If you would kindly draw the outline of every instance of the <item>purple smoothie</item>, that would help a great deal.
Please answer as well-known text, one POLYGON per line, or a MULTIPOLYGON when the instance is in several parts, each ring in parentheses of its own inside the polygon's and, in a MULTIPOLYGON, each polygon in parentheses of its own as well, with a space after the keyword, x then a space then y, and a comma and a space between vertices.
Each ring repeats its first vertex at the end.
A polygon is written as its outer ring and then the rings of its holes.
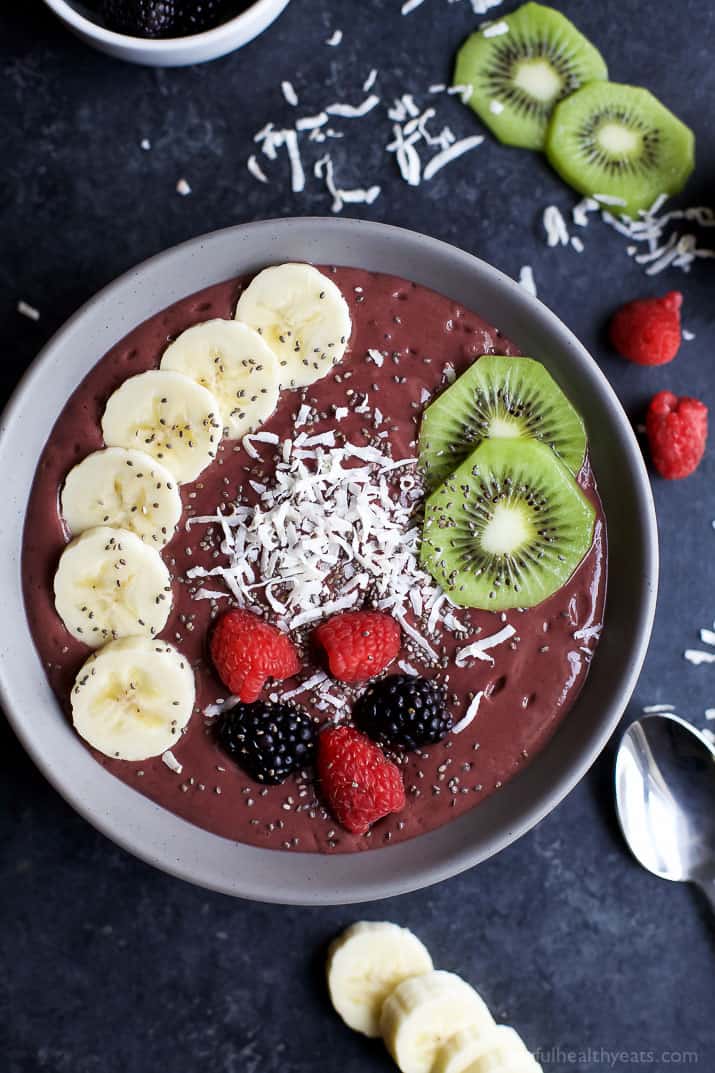
MULTIPOLYGON (((457 668, 453 656, 467 641, 445 631, 436 645, 443 669, 427 668, 411 641, 406 644, 403 657, 421 672, 446 682, 456 723, 477 691, 486 691, 475 719, 462 733, 400 759, 408 798, 404 812, 379 821, 365 837, 347 834, 324 809, 310 772, 272 788, 253 783, 215 744, 215 729, 203 709, 226 694, 204 653, 212 615, 230 604, 194 598, 199 584, 186 577, 191 567, 216 565, 219 538, 204 526, 184 527, 191 516, 215 514, 220 503, 255 502, 247 488, 247 478, 271 484, 275 448, 261 445, 262 464, 251 458, 236 441, 224 441, 216 461, 194 483, 181 488, 185 514, 174 538, 163 553, 173 575, 174 603, 163 637, 188 657, 196 673, 197 707, 186 732, 173 751, 184 770, 177 776, 159 757, 138 763, 93 756, 113 775, 184 819, 227 838, 264 847, 314 852, 349 852, 393 844, 434 828, 480 803, 520 770, 550 738, 583 687, 603 616, 606 584, 605 521, 588 462, 578 480, 598 511, 593 547, 571 579, 557 594, 532 610, 497 613, 472 610, 459 613, 473 634, 485 637, 500 631, 506 620, 517 629, 513 638, 490 651, 493 661, 457 668)), ((262 428, 283 440, 293 436, 296 413, 305 402, 317 416, 310 435, 332 429, 354 444, 370 444, 373 435, 363 415, 352 412, 351 393, 366 394, 384 415, 393 458, 414 457, 423 399, 443 388, 445 367, 451 365, 459 376, 475 358, 486 353, 519 354, 518 349, 486 321, 443 296, 401 279, 353 269, 328 269, 352 308, 353 334, 345 360, 324 378, 302 391, 282 391, 277 409, 262 428), (380 368, 365 358, 370 348, 389 354, 380 368), (336 427, 333 407, 348 407, 351 413, 336 427)), ((232 316, 244 282, 234 279, 186 298, 137 327, 101 359, 70 398, 49 437, 39 463, 28 506, 23 543, 23 581, 28 622, 51 685, 67 714, 71 685, 89 650, 69 635, 53 608, 52 579, 67 537, 58 509, 58 495, 67 472, 85 455, 103 446, 99 422, 108 396, 128 377, 157 366, 167 343, 191 325, 207 319, 232 316)), ((322 722, 326 718, 307 694, 296 700, 322 722)), ((307 643, 303 680, 319 669, 307 643)), ((280 694, 299 684, 294 678, 274 690, 280 694)), ((307 632, 295 639, 303 645, 307 632)))

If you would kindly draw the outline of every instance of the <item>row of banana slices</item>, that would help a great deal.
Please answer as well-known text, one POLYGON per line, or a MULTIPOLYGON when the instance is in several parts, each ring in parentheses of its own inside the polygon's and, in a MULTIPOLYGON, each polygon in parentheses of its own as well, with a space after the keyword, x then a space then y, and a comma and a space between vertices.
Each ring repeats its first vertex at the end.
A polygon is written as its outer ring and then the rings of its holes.
POLYGON ((87 456, 69 472, 61 493, 61 513, 72 540, 62 553, 54 581, 55 608, 72 636, 98 651, 83 666, 72 693, 73 718, 78 731, 98 750, 121 759, 145 759, 171 748, 190 716, 194 701, 194 679, 177 650, 156 639, 167 623, 172 604, 171 576, 160 552, 173 537, 183 512, 180 485, 194 481, 216 456, 222 436, 237 440, 259 427, 276 408, 281 387, 304 387, 326 374, 343 357, 351 332, 350 310, 340 290, 325 274, 307 264, 283 264, 259 272, 240 297, 234 320, 211 319, 185 330, 164 352, 159 367, 128 378, 108 399, 100 424, 106 447, 87 456))
POLYGON ((453 973, 434 970, 431 956, 421 941, 407 929, 388 922, 358 922, 347 929, 330 947, 327 964, 328 987, 334 1008, 349 1027, 371 1038, 381 1037, 402 1073, 540 1073, 541 1067, 513 1027, 497 1025, 484 1001, 470 985, 453 973))

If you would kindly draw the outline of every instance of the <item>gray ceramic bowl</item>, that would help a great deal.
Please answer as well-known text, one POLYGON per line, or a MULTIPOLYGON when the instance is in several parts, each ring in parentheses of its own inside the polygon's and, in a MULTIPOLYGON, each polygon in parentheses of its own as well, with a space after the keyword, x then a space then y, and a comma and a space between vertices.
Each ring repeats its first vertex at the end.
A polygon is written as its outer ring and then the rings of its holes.
POLYGON ((2 701, 16 733, 42 772, 74 808, 119 845, 167 872, 220 891, 259 900, 297 904, 336 904, 376 899, 423 887, 455 874, 495 854, 546 816, 586 773, 615 728, 635 685, 652 628, 657 584, 657 531, 648 476, 629 422, 608 383, 584 348, 556 317, 511 280, 476 258, 433 239, 377 223, 309 218, 253 223, 197 238, 149 260, 107 287, 71 318, 35 361, 3 416, 0 434, 0 470, 5 475, 0 533, 0 590, 4 594, 0 627, 0 687, 2 701), (396 274, 433 288, 482 314, 550 368, 587 421, 593 460, 609 526, 609 591, 605 631, 583 693, 549 744, 518 777, 470 812, 442 828, 403 844, 358 854, 334 856, 286 853, 249 847, 214 836, 173 816, 109 775, 89 754, 62 714, 46 680, 26 623, 20 581, 21 532, 28 495, 40 452, 65 400, 104 352, 134 326, 171 303, 200 288, 271 263, 297 259, 356 266, 396 274))

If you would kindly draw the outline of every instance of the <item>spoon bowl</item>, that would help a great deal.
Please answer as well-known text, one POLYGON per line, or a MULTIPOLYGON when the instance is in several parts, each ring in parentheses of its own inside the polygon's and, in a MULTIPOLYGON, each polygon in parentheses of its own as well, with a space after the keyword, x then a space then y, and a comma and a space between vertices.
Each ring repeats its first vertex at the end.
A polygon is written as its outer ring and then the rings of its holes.
POLYGON ((631 724, 625 732, 617 753, 615 769, 615 789, 618 818, 625 838, 632 853, 642 866, 659 877, 673 881, 690 881, 703 889, 715 910, 715 752, 702 734, 685 721, 672 714, 649 715, 631 724))

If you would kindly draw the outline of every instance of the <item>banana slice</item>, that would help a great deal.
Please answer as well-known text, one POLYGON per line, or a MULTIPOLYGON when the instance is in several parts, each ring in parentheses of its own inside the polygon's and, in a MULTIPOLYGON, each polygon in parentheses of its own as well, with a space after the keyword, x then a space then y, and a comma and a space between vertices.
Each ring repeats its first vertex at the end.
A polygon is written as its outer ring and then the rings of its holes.
POLYGON ((490 1047, 498 1037, 498 1027, 495 1023, 483 1030, 473 1024, 456 1033, 444 1043, 437 1053, 431 1073, 470 1073, 472 1066, 490 1047))
POLYGON ((148 543, 160 549, 171 539, 181 516, 182 504, 177 482, 167 469, 144 452, 117 447, 109 447, 90 454, 68 473, 61 495, 61 512, 70 534, 75 536, 89 529, 102 525, 131 531, 148 543))
POLYGON ((431 1073, 438 1052, 444 1043, 457 1032, 470 1025, 485 1033, 495 1024, 486 1005, 474 989, 459 977, 449 972, 435 971, 405 980, 386 999, 382 1008, 380 1027, 385 1044, 402 1073, 431 1073))
POLYGON ((431 957, 422 942, 409 930, 389 922, 358 922, 350 927, 332 943, 328 954, 327 969, 328 986, 332 1003, 337 1012, 349 1027, 370 1037, 380 1037, 380 1015, 383 1002, 399 983, 410 977, 430 972, 433 968, 431 957))
POLYGON ((137 761, 156 756, 175 746, 192 713, 195 697, 195 686, 193 672, 184 657, 169 644, 144 637, 128 637, 109 643, 89 657, 79 672, 71 693, 72 718, 76 730, 94 748, 110 757, 137 761))
POLYGON ((141 634, 153 636, 161 631, 166 624, 172 603, 170 574, 158 551, 146 544, 135 534, 126 530, 101 526, 88 530, 73 540, 63 551, 54 580, 54 593, 56 610, 72 636, 92 647, 98 647, 115 638, 141 634))
POLYGON ((225 435, 235 440, 258 428, 270 415, 277 405, 280 383, 278 359, 257 332, 247 325, 234 321, 215 319, 194 326, 183 332, 165 351, 160 366, 162 370, 173 370, 188 376, 210 391, 218 401, 225 435))
POLYGON ((351 318, 347 302, 334 282, 309 264, 289 263, 265 269, 255 277, 240 297, 235 318, 256 329, 278 358, 282 386, 301 387, 311 384, 326 374, 344 355, 351 333, 351 318))
POLYGON ((542 1067, 528 1050, 520 1036, 511 1026, 495 1025, 489 1031, 480 1031, 473 1026, 457 1033, 440 1049, 432 1073, 542 1073, 542 1067))
POLYGON ((219 403, 208 390, 180 372, 149 370, 126 380, 109 398, 102 419, 102 431, 106 445, 140 449, 164 465, 181 484, 193 481, 217 454, 222 427, 219 403))

